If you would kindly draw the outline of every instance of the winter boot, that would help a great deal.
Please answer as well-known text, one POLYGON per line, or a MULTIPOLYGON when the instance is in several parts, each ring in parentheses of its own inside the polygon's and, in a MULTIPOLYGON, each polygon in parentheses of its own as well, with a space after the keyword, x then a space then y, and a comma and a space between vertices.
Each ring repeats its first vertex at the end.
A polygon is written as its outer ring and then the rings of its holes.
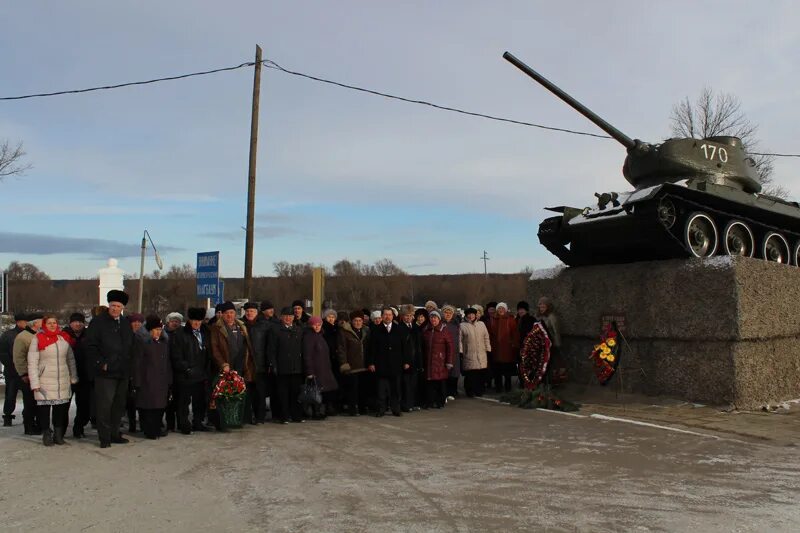
POLYGON ((53 446, 54 444, 53 433, 49 428, 45 430, 44 430, 42 434, 44 447, 45 446, 53 446))
POLYGON ((58 445, 64 445, 65 443, 64 438, 65 428, 59 427, 54 427, 53 438, 53 442, 58 445))
POLYGON ((3 425, 4 427, 8 427, 12 426, 12 422, 15 417, 15 415, 4 415, 3 418, 3 425))
POLYGON ((24 421, 24 434, 27 435, 34 435, 32 436, 42 435, 42 430, 38 426, 33 423, 29 421, 24 421))
POLYGON ((73 424, 73 437, 77 439, 84 438, 85 436, 84 428, 82 426, 73 424))

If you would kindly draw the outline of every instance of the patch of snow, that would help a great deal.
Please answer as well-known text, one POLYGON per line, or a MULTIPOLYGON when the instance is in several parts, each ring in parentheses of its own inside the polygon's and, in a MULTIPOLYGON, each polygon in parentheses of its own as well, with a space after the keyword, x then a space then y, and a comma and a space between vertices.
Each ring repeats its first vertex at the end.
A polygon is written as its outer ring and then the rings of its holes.
POLYGON ((555 279, 561 272, 567 268, 566 265, 557 265, 553 267, 543 269, 539 269, 535 270, 531 273, 530 280, 555 279))
POLYGON ((649 187, 635 191, 629 194, 622 203, 628 203, 646 199, 661 185, 657 185, 655 186, 649 187))

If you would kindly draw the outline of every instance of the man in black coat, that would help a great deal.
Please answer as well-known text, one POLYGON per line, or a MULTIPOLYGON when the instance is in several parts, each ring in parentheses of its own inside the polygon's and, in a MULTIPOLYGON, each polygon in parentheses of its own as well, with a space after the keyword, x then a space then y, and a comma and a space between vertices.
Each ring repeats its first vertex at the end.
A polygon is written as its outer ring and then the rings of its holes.
POLYGON ((75 341, 72 347, 78 374, 78 383, 71 386, 74 394, 76 409, 76 414, 73 423, 73 438, 85 438, 84 428, 90 422, 93 388, 93 384, 89 377, 83 339, 85 332, 85 316, 81 313, 71 313, 68 326, 64 331, 75 341))
POLYGON ((276 376, 277 388, 277 393, 280 412, 273 412, 277 420, 284 424, 288 423, 289 419, 295 422, 302 422, 302 413, 298 398, 303 381, 302 341, 303 333, 302 328, 294 323, 294 314, 291 308, 287 307, 281 310, 281 325, 274 328, 269 340, 269 346, 267 352, 269 362, 276 376))
POLYGON ((393 322, 394 314, 391 308, 385 307, 382 311, 382 323, 374 327, 370 334, 369 346, 366 363, 369 371, 375 374, 378 379, 377 389, 378 401, 376 416, 383 417, 388 404, 395 416, 401 416, 400 403, 400 391, 403 372, 411 367, 411 355, 407 341, 408 336, 401 326, 393 322))
POLYGON ((402 380, 402 405, 403 411, 408 412, 419 409, 418 404, 418 391, 422 388, 419 384, 424 370, 423 357, 422 330, 415 322, 415 306, 406 304, 401 310, 401 320, 399 324, 400 328, 407 336, 406 341, 411 363, 410 368, 404 370, 402 380))
POLYGON ((243 305, 244 313, 243 319, 252 344, 255 369, 255 382, 246 385, 251 388, 252 410, 255 424, 264 423, 266 414, 267 380, 268 361, 266 355, 271 327, 271 323, 266 320, 260 312, 259 304, 255 302, 249 302, 243 305))
POLYGON ((95 380, 95 395, 97 426, 101 448, 107 448, 113 443, 123 444, 130 441, 121 436, 119 429, 121 419, 125 409, 131 370, 131 361, 134 344, 134 333, 128 319, 122 313, 129 298, 125 292, 118 290, 112 290, 107 293, 108 311, 94 318, 87 329, 85 345, 87 359, 95 380))
POLYGON ((203 423, 207 406, 205 381, 208 373, 210 358, 209 352, 210 340, 210 330, 203 322, 205 315, 205 310, 201 308, 188 308, 186 325, 169 335, 170 355, 173 371, 174 391, 177 419, 177 428, 184 434, 189 434, 193 431, 210 431, 203 423), (189 408, 190 404, 192 409, 192 423, 189 422, 189 408))
POLYGON ((20 389, 20 377, 14 366, 13 357, 13 349, 14 341, 19 333, 25 330, 28 322, 26 314, 20 313, 15 313, 14 318, 16 323, 15 327, 3 333, 0 337, 0 362, 3 366, 3 370, 5 378, 5 398, 3 410, 3 426, 12 426, 12 422, 15 417, 14 413, 16 406, 17 393, 20 389))
MULTIPOLYGON (((278 414, 280 411, 279 401, 277 391, 277 382, 274 370, 271 366, 267 356, 266 361, 267 367, 265 383, 266 390, 265 397, 269 397, 270 407, 267 411, 271 410, 274 421, 278 419, 278 414)), ((267 300, 263 300, 260 305, 261 315, 267 323, 269 327, 267 339, 267 348, 269 347, 270 337, 281 324, 280 318, 275 315, 275 308, 271 301, 267 300)))

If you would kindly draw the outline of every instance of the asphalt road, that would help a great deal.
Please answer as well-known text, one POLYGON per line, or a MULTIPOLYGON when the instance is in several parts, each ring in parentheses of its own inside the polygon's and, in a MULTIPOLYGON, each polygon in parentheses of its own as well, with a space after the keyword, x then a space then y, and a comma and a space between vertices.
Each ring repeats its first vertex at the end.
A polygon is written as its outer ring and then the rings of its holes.
POLYGON ((283 426, 269 424, 222 434, 171 435, 158 441, 141 440, 100 450, 91 430, 89 440, 68 440, 68 446, 44 448, 39 438, 22 436, 22 427, 0 428, 0 528, 4 531, 418 531, 422 532, 483 531, 795 531, 800 529, 800 457, 796 448, 731 438, 714 438, 613 421, 518 409, 485 401, 459 399, 442 410, 408 414, 401 418, 347 417, 283 426))

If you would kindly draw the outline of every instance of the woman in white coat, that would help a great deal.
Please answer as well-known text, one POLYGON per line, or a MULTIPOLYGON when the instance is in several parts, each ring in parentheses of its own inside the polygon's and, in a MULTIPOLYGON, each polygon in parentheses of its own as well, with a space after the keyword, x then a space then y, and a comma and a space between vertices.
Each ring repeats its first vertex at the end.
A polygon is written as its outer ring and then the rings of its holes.
POLYGON ((478 311, 472 307, 465 310, 466 320, 459 325, 459 352, 462 358, 462 372, 465 376, 464 381, 465 391, 468 397, 482 396, 484 392, 485 375, 488 363, 487 352, 491 352, 490 336, 484 322, 478 320, 478 311))
POLYGON ((72 347, 74 339, 59 328, 57 318, 51 314, 46 314, 43 319, 43 329, 33 337, 28 353, 28 372, 30 383, 37 405, 39 420, 43 430, 43 445, 64 444, 64 435, 68 422, 69 409, 72 395, 71 386, 79 381, 72 347), (53 429, 50 428, 52 410, 53 429))

